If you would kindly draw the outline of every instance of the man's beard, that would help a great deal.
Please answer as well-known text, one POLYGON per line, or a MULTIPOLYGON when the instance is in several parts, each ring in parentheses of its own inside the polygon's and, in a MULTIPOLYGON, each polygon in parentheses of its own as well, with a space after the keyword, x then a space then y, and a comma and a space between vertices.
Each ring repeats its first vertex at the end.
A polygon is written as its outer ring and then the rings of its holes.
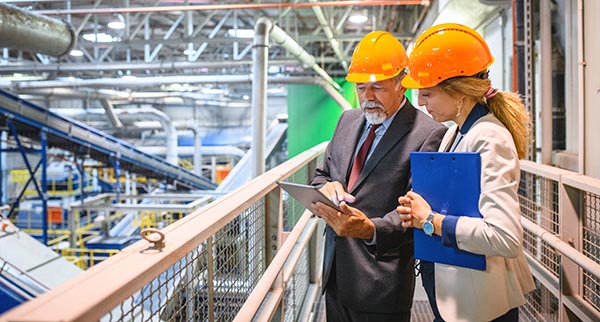
POLYGON ((387 118, 386 114, 384 112, 384 108, 380 104, 370 101, 366 101, 361 104, 361 108, 362 108, 366 119, 369 123, 374 124, 382 124, 387 118), (365 109, 368 108, 377 108, 377 110, 372 112, 365 109))

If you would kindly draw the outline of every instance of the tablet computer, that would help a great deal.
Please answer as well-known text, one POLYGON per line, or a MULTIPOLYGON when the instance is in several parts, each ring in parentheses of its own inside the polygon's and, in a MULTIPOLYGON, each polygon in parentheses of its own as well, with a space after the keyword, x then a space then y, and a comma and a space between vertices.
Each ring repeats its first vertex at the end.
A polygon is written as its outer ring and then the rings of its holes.
POLYGON ((310 211, 312 211, 312 203, 318 201, 335 209, 339 211, 339 209, 327 196, 320 192, 318 188, 314 186, 295 183, 286 182, 278 182, 279 186, 283 189, 295 199, 299 201, 304 207, 310 211))

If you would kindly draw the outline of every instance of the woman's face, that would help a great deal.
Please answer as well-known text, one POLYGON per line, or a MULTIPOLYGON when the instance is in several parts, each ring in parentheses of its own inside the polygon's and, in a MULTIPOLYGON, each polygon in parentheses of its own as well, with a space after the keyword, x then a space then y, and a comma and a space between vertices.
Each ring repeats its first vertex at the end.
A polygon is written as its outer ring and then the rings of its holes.
POLYGON ((456 117, 457 111, 457 103, 455 99, 444 91, 438 86, 433 87, 418 89, 418 103, 420 106, 424 106, 433 119, 439 122, 444 122, 452 120, 456 117))

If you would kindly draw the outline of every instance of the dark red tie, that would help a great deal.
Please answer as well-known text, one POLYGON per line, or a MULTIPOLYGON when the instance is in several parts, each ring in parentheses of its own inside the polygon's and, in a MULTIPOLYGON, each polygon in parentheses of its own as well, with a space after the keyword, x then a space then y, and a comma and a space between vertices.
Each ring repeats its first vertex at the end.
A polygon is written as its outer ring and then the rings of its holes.
POLYGON ((374 139, 375 135, 375 130, 382 124, 376 124, 371 126, 366 139, 363 143, 358 152, 354 160, 350 175, 348 182, 348 191, 350 191, 355 183, 359 176, 374 139))

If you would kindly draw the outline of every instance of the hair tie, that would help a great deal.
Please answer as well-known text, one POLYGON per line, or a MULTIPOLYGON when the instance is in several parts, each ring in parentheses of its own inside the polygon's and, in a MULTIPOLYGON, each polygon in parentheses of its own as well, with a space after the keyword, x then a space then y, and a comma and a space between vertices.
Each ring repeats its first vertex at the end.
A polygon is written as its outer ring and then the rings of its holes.
POLYGON ((489 99, 495 96, 497 93, 498 92, 496 88, 490 87, 484 95, 486 99, 489 99))

